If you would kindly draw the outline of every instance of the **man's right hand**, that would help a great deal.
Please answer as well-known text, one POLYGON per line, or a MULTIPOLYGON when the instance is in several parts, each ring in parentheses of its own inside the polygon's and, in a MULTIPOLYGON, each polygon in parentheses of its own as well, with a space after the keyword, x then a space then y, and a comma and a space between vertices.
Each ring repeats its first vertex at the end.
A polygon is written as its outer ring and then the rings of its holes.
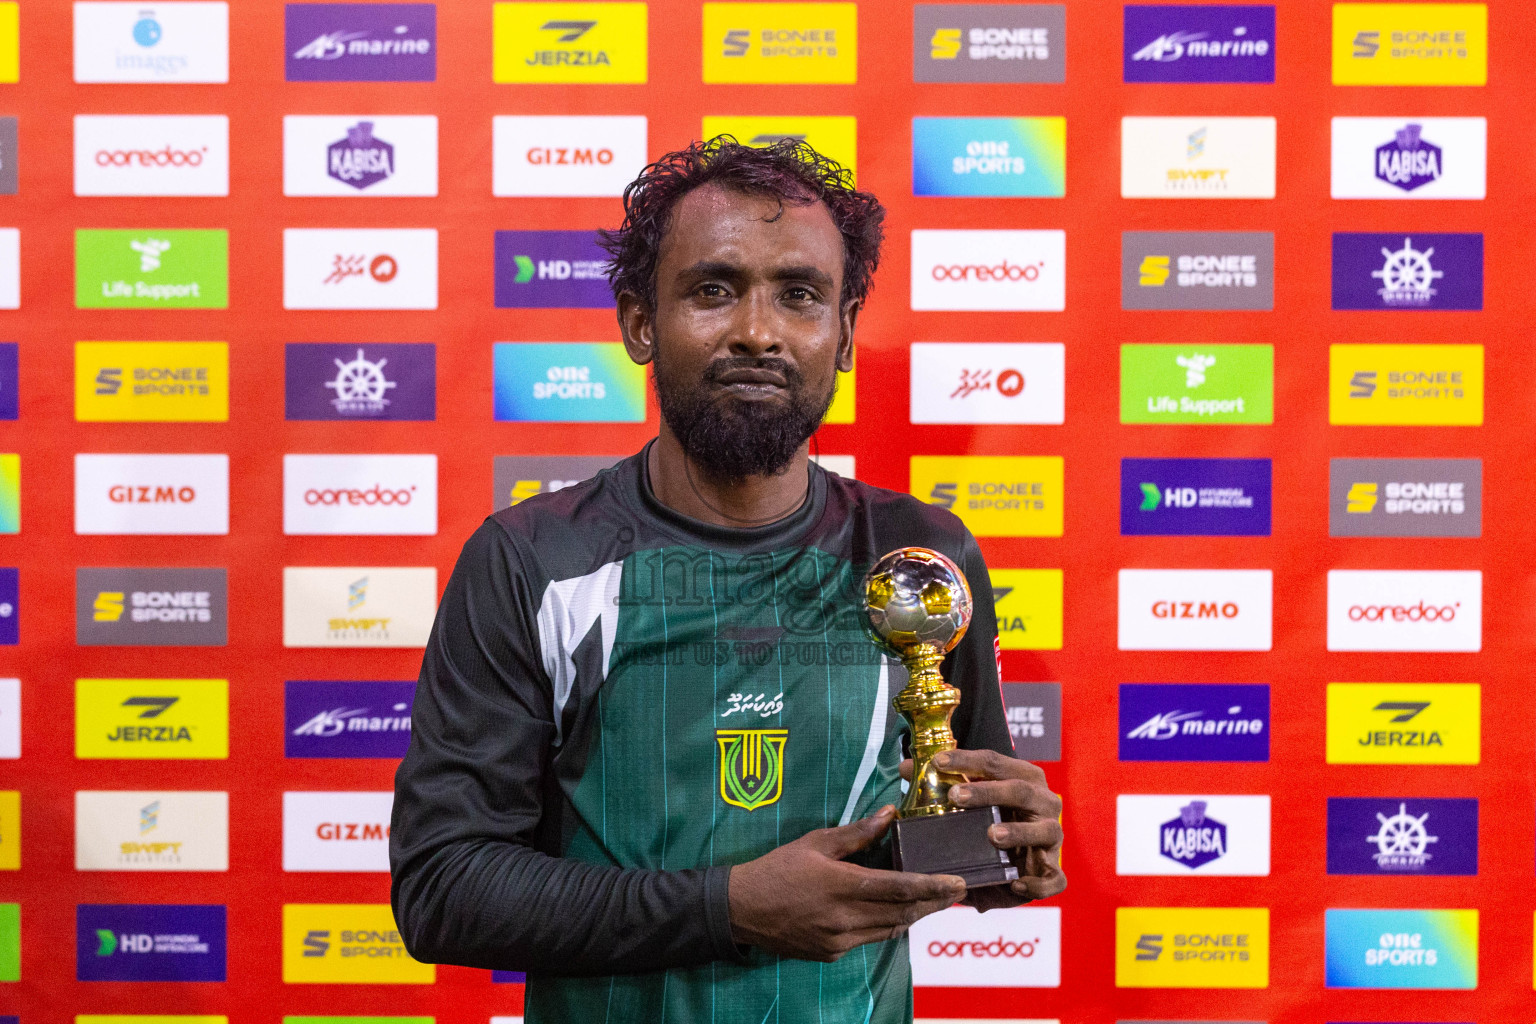
POLYGON ((898 937, 920 918, 953 905, 967 894, 961 877, 876 870, 847 863, 842 859, 880 840, 895 818, 895 808, 888 805, 872 816, 846 825, 813 831, 754 860, 731 868, 728 889, 729 909, 733 940, 790 958, 832 962, 859 945, 898 937))

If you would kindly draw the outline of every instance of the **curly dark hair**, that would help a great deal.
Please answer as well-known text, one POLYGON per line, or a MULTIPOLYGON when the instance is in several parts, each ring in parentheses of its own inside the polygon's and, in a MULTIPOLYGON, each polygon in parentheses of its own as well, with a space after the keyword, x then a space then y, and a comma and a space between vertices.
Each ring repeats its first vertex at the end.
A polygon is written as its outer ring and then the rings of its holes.
POLYGON ((599 243, 612 257, 607 277, 616 296, 626 292, 641 297, 653 311, 656 306, 656 276, 661 246, 677 203, 692 190, 712 182, 745 194, 769 197, 794 204, 824 203, 842 236, 844 257, 842 303, 865 300, 879 262, 885 209, 872 194, 855 190, 852 173, 799 139, 787 137, 763 147, 743 145, 730 135, 721 135, 666 154, 648 166, 623 191, 625 218, 619 229, 598 231, 599 243))

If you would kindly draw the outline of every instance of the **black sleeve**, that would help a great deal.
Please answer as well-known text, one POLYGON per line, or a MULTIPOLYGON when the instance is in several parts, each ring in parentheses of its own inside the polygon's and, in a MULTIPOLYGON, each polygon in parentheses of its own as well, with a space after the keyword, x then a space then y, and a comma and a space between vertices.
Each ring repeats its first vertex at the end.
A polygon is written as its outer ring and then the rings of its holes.
POLYGON ((540 596, 522 570, 515 545, 500 524, 489 519, 466 544, 442 599, 426 650, 415 696, 411 745, 396 774, 390 843, 393 910, 406 948, 424 962, 568 975, 616 974, 688 966, 744 956, 730 938, 727 896, 728 867, 680 871, 631 870, 566 860, 537 850, 534 839, 549 786, 554 729, 551 685, 540 661, 536 616, 540 596))
POLYGON ((992 586, 987 568, 974 538, 966 530, 960 566, 965 574, 972 593, 973 614, 967 633, 946 658, 942 670, 946 680, 962 692, 961 702, 952 719, 952 729, 960 749, 991 749, 1013 757, 1014 749, 1003 706, 999 674, 996 620, 992 586))

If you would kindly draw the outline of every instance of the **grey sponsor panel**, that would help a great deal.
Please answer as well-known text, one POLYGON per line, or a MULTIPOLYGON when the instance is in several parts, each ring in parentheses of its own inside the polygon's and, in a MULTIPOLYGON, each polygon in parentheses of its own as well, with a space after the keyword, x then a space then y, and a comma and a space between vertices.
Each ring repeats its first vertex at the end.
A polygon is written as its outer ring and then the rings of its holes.
POLYGON ((0 194, 17 194, 19 186, 18 165, 18 122, 16 117, 0 117, 0 194))
POLYGON ((600 471, 617 463, 624 456, 495 456, 493 466, 493 511, 498 511, 535 494, 553 491, 588 479, 600 471))
POLYGON ((1227 232, 1205 231, 1154 232, 1122 231, 1122 308, 1128 310, 1269 310, 1273 309, 1274 274, 1274 237, 1272 232, 1227 232))
POLYGON ((1478 459, 1407 459, 1336 458, 1329 461, 1329 533, 1334 537, 1481 537, 1482 516, 1482 461, 1478 459))
POLYGON ((913 76, 915 82, 1005 83, 1059 83, 1065 81, 1065 6, 1041 4, 919 4, 914 7, 913 76))
POLYGON ((1017 757, 1030 761, 1061 761, 1062 713, 1061 684, 1054 682, 1003 683, 1002 687, 1005 704, 1005 713, 1017 757))
POLYGON ((78 645, 139 646, 221 646, 227 644, 228 620, 227 572, 220 568, 81 568, 76 569, 76 632, 78 645))

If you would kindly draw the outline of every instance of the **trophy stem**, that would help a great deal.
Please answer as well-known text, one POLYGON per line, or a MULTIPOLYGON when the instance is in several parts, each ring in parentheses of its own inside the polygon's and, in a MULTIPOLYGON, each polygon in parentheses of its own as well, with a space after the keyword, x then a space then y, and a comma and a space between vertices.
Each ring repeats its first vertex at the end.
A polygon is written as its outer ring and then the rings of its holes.
POLYGON ((962 774, 940 770, 931 762, 937 754, 957 749, 949 721, 961 700, 960 691, 946 683, 938 670, 945 653, 932 644, 919 644, 907 649, 901 658, 909 677, 908 683, 893 701, 893 706, 906 720, 910 727, 913 774, 912 783, 897 813, 902 818, 940 815, 957 810, 949 801, 949 788, 968 780, 962 774))

